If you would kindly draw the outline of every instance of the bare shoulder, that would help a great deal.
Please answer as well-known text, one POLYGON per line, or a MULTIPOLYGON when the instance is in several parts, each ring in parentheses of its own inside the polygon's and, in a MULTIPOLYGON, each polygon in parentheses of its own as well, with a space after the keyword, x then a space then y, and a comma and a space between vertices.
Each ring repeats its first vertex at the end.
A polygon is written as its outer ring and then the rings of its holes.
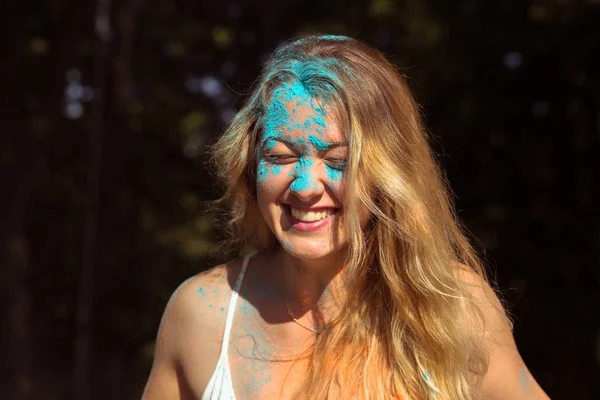
POLYGON ((193 276, 182 283, 173 293, 167 305, 161 324, 169 328, 175 339, 179 342, 177 354, 178 358, 183 359, 190 353, 190 349, 196 349, 200 352, 214 353, 214 345, 220 345, 221 338, 224 327, 226 310, 232 293, 233 283, 242 263, 238 259, 228 263, 217 266, 193 276), (201 346, 209 346, 207 350, 201 346), (198 338, 203 338, 199 342, 198 338))
POLYGON ((152 370, 144 394, 144 399, 165 398, 198 398, 202 393, 217 362, 225 321, 226 310, 232 291, 232 283, 241 264, 238 260, 217 266, 189 278, 174 291, 169 300, 162 317, 157 337, 152 370))
POLYGON ((227 263, 216 266, 189 278, 180 285, 173 293, 167 305, 163 319, 168 318, 170 323, 181 323, 191 327, 197 324, 206 328, 213 325, 219 325, 221 315, 223 310, 222 308, 227 306, 231 295, 234 281, 241 268, 241 260, 234 260, 227 263))
MULTIPOLYGON (((482 274, 465 265, 456 263, 455 268, 456 275, 465 285, 470 295, 470 301, 481 311, 484 333, 480 335, 481 331, 473 332, 475 336, 479 337, 483 340, 482 344, 488 356, 488 369, 483 381, 483 399, 548 399, 548 397, 528 370, 517 348, 513 335, 511 322, 506 313, 503 305, 499 299, 496 292, 482 274)), ((478 328, 482 325, 472 325, 478 328)))
POLYGON ((512 324, 505 311, 504 306, 498 296, 497 290, 494 289, 486 277, 469 266, 459 263, 454 263, 454 270, 455 274, 466 287, 471 301, 475 302, 484 313, 487 324, 491 323, 498 328, 507 328, 510 332, 512 329, 512 324))

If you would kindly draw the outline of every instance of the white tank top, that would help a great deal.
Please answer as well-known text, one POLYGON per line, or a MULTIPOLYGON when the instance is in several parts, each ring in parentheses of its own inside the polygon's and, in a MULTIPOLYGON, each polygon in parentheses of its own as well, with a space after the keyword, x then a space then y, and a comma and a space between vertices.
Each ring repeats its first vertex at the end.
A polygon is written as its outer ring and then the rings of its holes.
POLYGON ((241 270, 237 278, 227 311, 225 327, 222 342, 220 355, 216 367, 200 400, 235 400, 230 368, 228 360, 228 348, 231 329, 239 291, 248 265, 249 259, 256 254, 256 252, 245 256, 241 270))

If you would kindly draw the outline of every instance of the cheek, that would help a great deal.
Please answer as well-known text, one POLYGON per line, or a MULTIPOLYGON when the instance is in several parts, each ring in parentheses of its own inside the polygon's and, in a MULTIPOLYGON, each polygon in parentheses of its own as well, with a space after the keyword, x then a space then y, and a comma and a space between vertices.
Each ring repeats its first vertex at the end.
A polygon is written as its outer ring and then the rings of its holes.
POLYGON ((286 166, 275 165, 271 164, 261 159, 258 164, 256 185, 257 191, 258 201, 261 206, 266 206, 266 204, 275 201, 276 197, 284 190, 288 182, 286 166))
POLYGON ((326 166, 327 181, 327 185, 331 190, 337 198, 338 200, 342 201, 344 196, 345 188, 345 181, 343 171, 334 169, 328 166, 326 166))

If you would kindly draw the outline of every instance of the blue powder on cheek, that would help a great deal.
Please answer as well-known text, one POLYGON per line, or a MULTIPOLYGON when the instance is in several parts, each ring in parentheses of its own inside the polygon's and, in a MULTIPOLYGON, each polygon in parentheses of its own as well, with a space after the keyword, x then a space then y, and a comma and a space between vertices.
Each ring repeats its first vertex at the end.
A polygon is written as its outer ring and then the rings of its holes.
POLYGON ((264 182, 267 177, 268 177, 269 171, 269 165, 266 161, 262 160, 260 160, 258 164, 257 173, 257 182, 260 183, 264 182))
POLYGON ((336 169, 328 165, 325 166, 326 170, 327 176, 330 180, 336 182, 334 183, 339 183, 341 180, 343 175, 343 171, 338 169, 336 169))
POLYGON ((206 294, 203 287, 200 287, 198 290, 198 291, 202 296, 203 298, 206 297, 206 294))

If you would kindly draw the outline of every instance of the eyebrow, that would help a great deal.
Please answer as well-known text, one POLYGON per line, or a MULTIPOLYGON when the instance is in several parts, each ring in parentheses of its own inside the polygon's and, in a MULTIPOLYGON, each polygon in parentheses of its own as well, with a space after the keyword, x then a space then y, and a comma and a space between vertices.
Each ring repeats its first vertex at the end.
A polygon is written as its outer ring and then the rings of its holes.
MULTIPOLYGON (((319 151, 327 151, 331 150, 335 148, 344 147, 348 147, 349 145, 348 141, 338 141, 334 142, 326 142, 327 146, 327 148, 322 150, 316 149, 319 151)), ((298 145, 284 138, 269 138, 263 142, 263 146, 266 146, 267 142, 271 140, 275 141, 276 142, 280 142, 292 148, 297 149, 298 149, 298 145)))
POLYGON ((342 141, 338 142, 329 142, 328 145, 328 150, 332 148, 343 147, 348 147, 349 145, 350 144, 346 141, 342 141))

